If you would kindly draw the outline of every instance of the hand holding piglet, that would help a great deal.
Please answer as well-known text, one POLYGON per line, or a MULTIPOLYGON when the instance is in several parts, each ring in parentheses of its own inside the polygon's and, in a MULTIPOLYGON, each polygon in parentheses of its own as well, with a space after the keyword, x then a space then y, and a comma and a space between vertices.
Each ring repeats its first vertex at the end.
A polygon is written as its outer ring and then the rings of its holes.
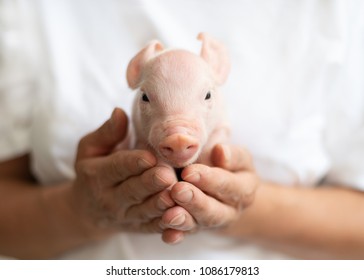
POLYGON ((192 231, 199 227, 221 227, 238 218, 241 209, 251 203, 258 182, 249 154, 243 149, 218 145, 228 141, 229 130, 224 115, 224 109, 219 87, 227 78, 230 67, 227 52, 222 44, 205 33, 201 33, 198 38, 203 42, 201 56, 182 50, 164 50, 162 45, 157 41, 153 41, 138 53, 128 65, 127 78, 130 87, 137 90, 133 108, 133 121, 136 137, 136 147, 152 151, 157 157, 159 166, 171 166, 175 168, 184 168, 181 175, 184 182, 179 182, 170 188, 170 195, 178 205, 168 209, 163 215, 160 225, 164 230, 162 239, 168 243, 175 243, 181 240, 185 232, 192 231))
POLYGON ((70 198, 72 212, 78 219, 81 230, 88 239, 102 239, 112 234, 123 231, 146 232, 150 233, 161 232, 160 219, 165 210, 175 204, 166 189, 178 181, 172 169, 167 167, 155 167, 157 160, 153 154, 145 150, 115 150, 121 141, 125 140, 128 122, 126 115, 122 110, 117 108, 113 113, 110 119, 95 131, 83 137, 79 143, 75 165, 76 175, 70 198))

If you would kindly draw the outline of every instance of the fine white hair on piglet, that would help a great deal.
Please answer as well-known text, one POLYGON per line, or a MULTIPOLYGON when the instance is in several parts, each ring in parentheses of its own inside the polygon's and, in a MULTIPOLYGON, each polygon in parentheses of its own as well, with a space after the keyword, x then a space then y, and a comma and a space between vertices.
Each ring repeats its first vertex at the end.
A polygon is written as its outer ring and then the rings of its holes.
POLYGON ((210 164, 210 152, 214 145, 228 141, 229 131, 224 115, 223 102, 219 88, 226 80, 230 69, 230 65, 226 49, 223 44, 205 33, 200 33, 198 37, 202 42, 201 56, 185 50, 175 49, 165 49, 160 42, 154 40, 145 47, 130 61, 127 71, 127 79, 129 87, 137 91, 133 105, 132 120, 134 128, 137 148, 144 148, 152 150, 158 158, 160 163, 170 165, 176 168, 181 168, 195 162, 210 164))

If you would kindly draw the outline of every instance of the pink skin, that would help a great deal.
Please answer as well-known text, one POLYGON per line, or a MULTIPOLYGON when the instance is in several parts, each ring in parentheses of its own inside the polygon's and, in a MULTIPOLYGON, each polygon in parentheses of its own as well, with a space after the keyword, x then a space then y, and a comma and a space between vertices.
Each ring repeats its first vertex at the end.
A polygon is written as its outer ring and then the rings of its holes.
POLYGON ((171 50, 165 51, 159 42, 153 41, 136 55, 129 64, 127 74, 129 86, 134 89, 138 89, 133 108, 133 121, 136 137, 136 147, 150 149, 157 155, 159 162, 178 168, 184 167, 195 162, 209 164, 208 155, 213 146, 217 143, 226 142, 228 135, 228 127, 225 122, 222 101, 218 87, 226 80, 229 69, 229 63, 225 49, 220 43, 202 32, 198 38, 203 41, 201 56, 182 50, 171 50))

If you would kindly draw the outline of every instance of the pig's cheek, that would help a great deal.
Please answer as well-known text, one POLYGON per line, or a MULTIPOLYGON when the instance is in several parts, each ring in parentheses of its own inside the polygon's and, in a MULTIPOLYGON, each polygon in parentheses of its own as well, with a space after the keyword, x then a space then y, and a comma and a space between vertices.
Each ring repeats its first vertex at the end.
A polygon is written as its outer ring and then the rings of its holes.
POLYGON ((148 142, 149 135, 151 123, 151 118, 147 111, 139 111, 139 113, 137 119, 135 123, 136 129, 138 136, 139 140, 144 142, 148 142))
POLYGON ((224 116, 218 114, 213 112, 209 112, 206 115, 205 131, 206 135, 210 135, 217 126, 218 123, 224 116))
POLYGON ((196 118, 196 122, 198 122, 196 133, 195 137, 199 139, 200 143, 200 146, 205 146, 203 145, 207 142, 210 129, 210 125, 206 120, 205 116, 201 117, 203 118, 196 118))
POLYGON ((156 121, 157 122, 152 122, 150 125, 148 135, 148 141, 155 151, 158 151, 159 143, 160 143, 162 138, 163 138, 163 130, 161 127, 160 122, 156 121))

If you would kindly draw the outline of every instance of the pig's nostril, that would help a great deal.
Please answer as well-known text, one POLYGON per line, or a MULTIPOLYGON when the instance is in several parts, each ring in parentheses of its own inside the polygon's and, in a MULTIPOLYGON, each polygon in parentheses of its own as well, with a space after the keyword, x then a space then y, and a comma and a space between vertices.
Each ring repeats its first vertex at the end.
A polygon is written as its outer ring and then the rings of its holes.
POLYGON ((173 150, 171 147, 162 147, 162 154, 166 156, 168 156, 172 154, 173 154, 174 151, 173 150))
POLYGON ((186 160, 194 156, 198 149, 198 145, 197 140, 191 137, 184 135, 173 135, 166 138, 159 146, 159 151, 162 156, 169 159, 173 159, 183 161, 181 160, 186 160))

